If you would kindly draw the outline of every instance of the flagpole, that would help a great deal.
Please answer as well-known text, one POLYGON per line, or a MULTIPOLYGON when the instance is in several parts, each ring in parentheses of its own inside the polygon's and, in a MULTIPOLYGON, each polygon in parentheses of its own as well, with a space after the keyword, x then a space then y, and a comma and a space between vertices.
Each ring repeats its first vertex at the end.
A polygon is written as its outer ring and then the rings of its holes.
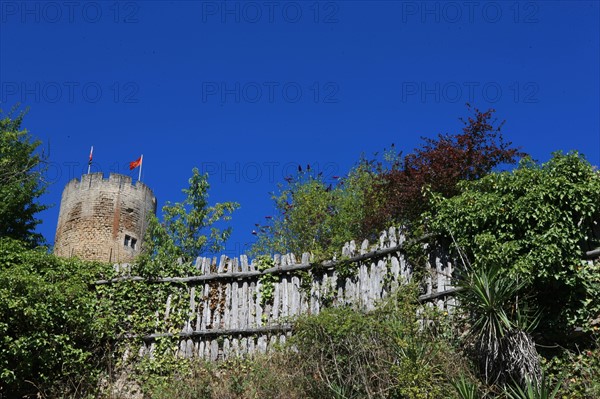
POLYGON ((91 146, 90 155, 89 157, 88 168, 87 174, 90 174, 90 170, 92 161, 93 151, 93 146, 91 146))
POLYGON ((141 181, 142 168, 143 164, 143 155, 142 153, 140 160, 140 168, 139 170, 138 181, 141 181))

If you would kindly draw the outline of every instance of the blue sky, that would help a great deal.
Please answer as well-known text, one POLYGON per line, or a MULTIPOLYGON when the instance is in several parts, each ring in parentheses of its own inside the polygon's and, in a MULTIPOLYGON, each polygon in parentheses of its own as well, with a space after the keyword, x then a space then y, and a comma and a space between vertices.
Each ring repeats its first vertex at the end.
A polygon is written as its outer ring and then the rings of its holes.
POLYGON ((504 136, 537 159, 545 162, 553 151, 580 150, 593 164, 600 165, 600 31, 600 7, 597 1, 385 2, 176 1, 44 2, 2 1, 0 5, 0 107, 6 111, 17 102, 31 109, 23 125, 49 149, 51 163, 47 178, 53 183, 41 201, 55 205, 41 214, 40 232, 53 243, 62 189, 69 180, 86 172, 90 145, 94 145, 93 171, 131 173, 126 165, 144 153, 143 181, 153 189, 161 206, 166 200, 179 201, 194 166, 210 174, 210 201, 238 201, 242 206, 233 216, 234 232, 226 253, 236 256, 254 240, 253 227, 274 211, 269 193, 300 164, 310 164, 328 176, 345 174, 364 152, 368 156, 394 143, 406 153, 420 144, 420 137, 459 131, 459 118, 467 116, 466 101, 482 109, 495 108, 500 119, 505 119, 504 136))

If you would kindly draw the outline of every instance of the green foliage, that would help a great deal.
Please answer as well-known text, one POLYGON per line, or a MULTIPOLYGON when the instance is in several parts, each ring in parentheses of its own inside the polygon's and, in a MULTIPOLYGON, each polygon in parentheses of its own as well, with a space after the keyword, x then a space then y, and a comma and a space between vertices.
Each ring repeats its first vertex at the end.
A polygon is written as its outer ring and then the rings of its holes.
POLYGON ((521 309, 526 306, 526 298, 516 298, 524 286, 524 282, 503 274, 501 268, 495 265, 474 270, 468 270, 459 281, 459 287, 464 289, 458 293, 461 305, 461 310, 469 315, 471 322, 471 331, 476 335, 478 340, 489 341, 498 341, 509 331, 516 328, 526 331, 531 331, 535 325, 536 318, 526 317, 521 309))
POLYGON ((153 382, 146 396, 153 399, 226 399, 230 398, 249 399, 263 398, 284 399, 304 399, 312 397, 302 384, 303 378, 295 367, 297 363, 297 358, 292 352, 276 352, 268 355, 256 355, 252 359, 234 358, 220 363, 216 363, 197 360, 191 363, 189 371, 185 372, 175 372, 170 381, 163 383, 153 382))
POLYGON ((457 394, 459 399, 480 399, 482 396, 476 383, 461 374, 457 380, 451 382, 457 394))
POLYGON ((600 341, 597 335, 595 341, 589 349, 578 351, 563 350, 558 354, 547 359, 543 359, 543 365, 547 379, 555 383, 561 382, 560 386, 559 397, 563 398, 578 399, 595 399, 600 397, 600 381, 597 376, 600 376, 600 352, 599 345, 600 341))
POLYGON ((45 248, 28 249, 27 244, 7 238, 0 238, 0 396, 11 398, 38 392, 47 395, 53 395, 59 391, 72 393, 81 398, 95 390, 95 379, 102 367, 107 343, 112 336, 112 320, 99 311, 98 299, 88 285, 96 274, 106 269, 105 265, 71 259, 61 259, 47 253, 45 248))
POLYGON ((286 178, 286 184, 279 185, 279 192, 271 197, 275 203, 275 216, 269 216, 269 222, 257 232, 258 239, 252 250, 252 254, 293 253, 299 256, 305 252, 312 252, 318 260, 328 258, 340 251, 344 243, 365 236, 361 229, 361 222, 366 206, 365 200, 366 194, 371 188, 374 173, 366 162, 361 162, 343 179, 336 178, 329 182, 321 173, 312 173, 309 167, 294 176, 286 178))
POLYGON ((182 358, 177 355, 179 340, 177 337, 160 337, 154 340, 153 351, 151 355, 136 356, 131 359, 133 366, 133 372, 137 381, 141 384, 143 391, 148 392, 153 390, 158 386, 170 384, 174 375, 179 373, 184 374, 190 372, 191 363, 191 359, 182 358))
POLYGON ((192 176, 189 180, 189 188, 182 190, 187 196, 183 202, 173 203, 168 202, 162 207, 163 218, 161 223, 155 215, 150 216, 147 230, 145 234, 143 252, 138 262, 140 271, 143 275, 154 276, 163 274, 178 275, 185 273, 185 268, 198 256, 206 252, 214 253, 223 249, 224 244, 231 234, 231 227, 222 230, 215 226, 220 222, 230 220, 230 214, 240 206, 234 202, 218 203, 211 207, 208 202, 208 191, 210 187, 207 179, 209 174, 201 175, 195 167, 192 176), (181 263, 177 264, 179 258, 181 263))
POLYGON ((467 344, 473 346, 474 356, 478 361, 481 374, 488 384, 498 383, 503 384, 510 378, 524 384, 528 380, 539 381, 540 367, 539 358, 533 342, 526 333, 534 329, 538 320, 527 307, 528 297, 518 296, 525 284, 517 279, 502 274, 502 269, 496 265, 473 269, 467 268, 459 280, 460 291, 458 295, 461 306, 459 311, 463 313, 469 325, 468 329, 467 344))
POLYGON ((429 268, 430 254, 432 250, 435 251, 435 246, 436 244, 427 239, 422 226, 415 226, 410 229, 406 229, 402 232, 406 239, 403 243, 402 252, 406 260, 413 268, 413 278, 417 281, 421 281, 429 272, 429 268))
POLYGON ((528 380, 524 389, 517 384, 514 384, 505 388, 504 393, 508 399, 553 399, 557 397, 561 385, 560 381, 552 387, 544 374, 540 383, 539 384, 528 380))
MULTIPOLYGON (((279 280, 277 276, 271 273, 267 273, 269 274, 264 274, 259 277, 261 299, 260 302, 261 306, 265 306, 267 304, 272 304, 274 299, 274 295, 275 285, 279 280)), ((257 258, 257 269, 261 272, 274 267, 274 262, 272 258, 268 255, 264 255, 257 258)))
POLYGON ((17 117, 11 118, 16 107, 8 115, 4 115, 0 108, 0 199, 0 237, 9 237, 27 242, 31 246, 38 244, 43 240, 42 236, 34 231, 40 220, 34 217, 38 213, 48 207, 40 204, 35 201, 45 192, 47 184, 43 180, 45 169, 45 155, 39 152, 40 141, 33 139, 29 133, 20 127, 26 112, 20 112, 17 117))
POLYGON ((115 320, 114 331, 119 338, 114 349, 116 362, 115 370, 125 371, 146 393, 161 386, 168 385, 176 372, 184 373, 189 370, 189 361, 178 357, 179 339, 177 335, 185 326, 189 316, 190 289, 182 284, 145 282, 127 280, 107 285, 96 286, 96 291, 102 300, 100 312, 112 315, 115 320), (161 334, 169 333, 173 336, 160 336, 150 341, 144 341, 143 337, 156 333, 161 334), (138 352, 140 348, 147 348, 152 344, 152 354, 138 352))
POLYGON ((343 280, 347 278, 351 278, 356 277, 360 264, 357 262, 351 262, 347 260, 348 258, 343 255, 336 266, 336 270, 338 277, 343 280))
POLYGON ((600 313, 600 279, 597 272, 597 265, 581 261, 584 252, 600 245, 598 222, 600 218, 600 174, 578 153, 561 154, 556 152, 550 161, 540 167, 529 160, 522 161, 514 172, 493 173, 477 181, 460 183, 460 195, 447 199, 432 193, 433 210, 428 216, 429 228, 455 240, 455 244, 464 249, 474 268, 497 264, 507 276, 517 279, 535 293, 535 300, 543 313, 542 324, 548 338, 551 332, 565 331, 577 325, 590 330, 590 321, 600 313))
MULTIPOLYGON (((99 313, 108 314, 114 319, 113 328, 118 340, 114 350, 117 361, 115 365, 117 370, 128 370, 134 380, 140 384, 145 391, 151 390, 154 384, 167 384, 175 371, 185 372, 188 365, 187 361, 177 356, 179 341, 177 334, 183 330, 189 317, 190 289, 185 284, 125 280, 107 285, 99 285, 94 288, 101 299, 99 313), (144 341, 144 337, 153 334, 166 334, 173 334, 169 336, 160 336, 150 341, 144 341), (150 346, 152 344, 152 356, 137 349, 150 346)), ((163 270, 172 270, 171 264, 166 264, 163 270)))
POLYGON ((310 295, 312 287, 312 273, 308 271, 296 271, 294 274, 299 278, 300 282, 299 288, 300 292, 304 294, 307 298, 310 295))
POLYGON ((171 376, 171 381, 162 379, 160 380, 153 379, 146 383, 146 390, 151 393, 146 396, 155 399, 169 399, 173 398, 186 399, 212 399, 214 391, 212 385, 216 379, 214 368, 211 364, 206 363, 194 368, 192 372, 186 373, 181 372, 174 374, 177 376, 171 376))
MULTIPOLYGON (((310 397, 335 397, 352 398, 375 397, 408 398, 434 398, 451 396, 452 388, 443 373, 447 370, 450 375, 466 370, 452 348, 436 337, 429 328, 424 327, 417 313, 416 296, 418 291, 409 286, 372 313, 363 313, 346 307, 325 309, 318 316, 306 316, 299 319, 294 328, 294 334, 289 342, 297 349, 300 360, 301 373, 305 375, 310 397)), ((427 315, 432 324, 440 316, 432 313, 427 315)))

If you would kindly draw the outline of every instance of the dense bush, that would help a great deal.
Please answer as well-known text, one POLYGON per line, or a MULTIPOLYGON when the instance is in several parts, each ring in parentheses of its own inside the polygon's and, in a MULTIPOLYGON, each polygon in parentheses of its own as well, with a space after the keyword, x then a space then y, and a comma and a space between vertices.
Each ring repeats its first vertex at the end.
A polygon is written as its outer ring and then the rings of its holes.
POLYGON ((51 396, 57 392, 72 393, 79 397, 84 397, 95 390, 98 375, 103 363, 112 329, 110 320, 97 313, 98 300, 95 293, 88 285, 95 275, 106 267, 95 263, 61 259, 47 253, 44 248, 30 249, 22 242, 7 238, 0 238, 0 397, 15 398, 38 393, 51 396))
POLYGON ((585 349, 572 351, 561 349, 559 353, 542 360, 547 376, 555 383, 561 385, 558 397, 574 399, 595 399, 600 398, 600 355, 600 337, 596 335, 594 344, 585 349))
POLYGON ((358 398, 434 398, 451 397, 454 391, 450 383, 460 373, 469 374, 468 364, 443 337, 440 328, 446 315, 428 308, 419 310, 416 299, 417 291, 410 286, 401 290, 374 312, 364 313, 346 307, 326 309, 318 315, 301 318, 296 325, 292 343, 298 351, 301 369, 311 397, 358 398))
POLYGON ((234 358, 218 364, 202 361, 190 362, 187 373, 175 372, 168 381, 148 381, 144 387, 148 398, 157 399, 226 399, 230 398, 249 399, 259 398, 286 399, 303 399, 311 397, 303 382, 303 377, 297 368, 297 356, 290 352, 274 352, 276 353, 256 355, 253 359, 234 358))
POLYGON ((538 332, 546 343, 554 344, 557 340, 565 345, 569 344, 575 326, 591 331, 591 322, 600 315, 600 276, 597 263, 583 262, 585 252, 600 245, 598 225, 600 219, 600 174, 577 152, 566 155, 556 153, 550 161, 540 166, 526 159, 513 172, 493 173, 477 181, 460 183, 460 195, 447 199, 434 195, 434 209, 427 219, 430 229, 448 237, 448 241, 463 249, 475 269, 497 265, 509 276, 525 283, 523 289, 534 293, 534 302, 543 313, 538 332))

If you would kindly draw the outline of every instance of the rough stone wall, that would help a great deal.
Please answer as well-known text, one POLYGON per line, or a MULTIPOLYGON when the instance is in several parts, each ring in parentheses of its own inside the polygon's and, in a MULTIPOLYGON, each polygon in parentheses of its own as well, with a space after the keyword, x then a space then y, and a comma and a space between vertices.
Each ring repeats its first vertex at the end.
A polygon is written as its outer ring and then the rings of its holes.
POLYGON ((106 180, 101 173, 85 174, 80 179, 73 179, 68 183, 63 191, 55 240, 54 252, 57 256, 66 257, 76 256, 83 259, 110 262, 130 262, 139 253, 149 214, 156 212, 156 199, 149 187, 139 181, 133 186, 131 177, 112 173, 106 180), (135 245, 131 244, 134 239, 135 245))

